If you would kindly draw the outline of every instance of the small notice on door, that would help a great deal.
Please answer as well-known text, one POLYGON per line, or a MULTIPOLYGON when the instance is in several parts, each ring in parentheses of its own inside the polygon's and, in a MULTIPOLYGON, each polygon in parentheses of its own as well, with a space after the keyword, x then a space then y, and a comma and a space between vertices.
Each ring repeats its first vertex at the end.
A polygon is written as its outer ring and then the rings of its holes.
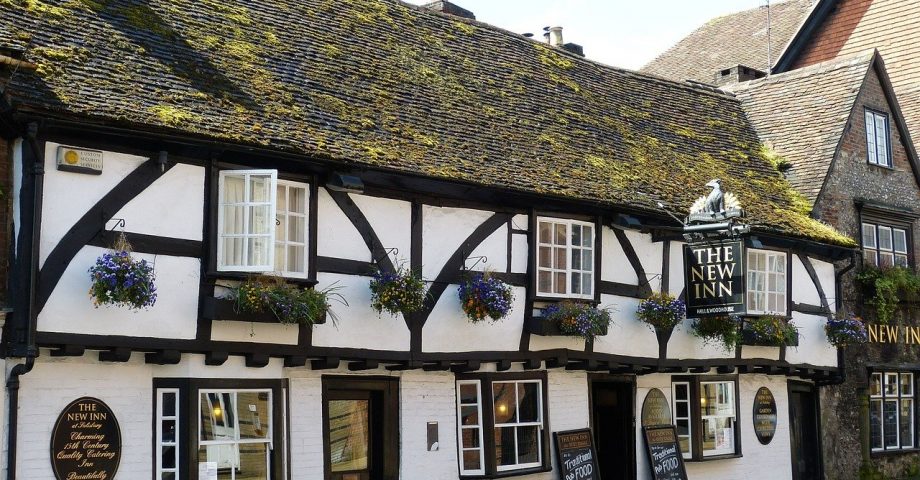
POLYGON ((199 462, 199 469, 198 480, 217 480, 218 476, 218 471, 217 462, 199 462))

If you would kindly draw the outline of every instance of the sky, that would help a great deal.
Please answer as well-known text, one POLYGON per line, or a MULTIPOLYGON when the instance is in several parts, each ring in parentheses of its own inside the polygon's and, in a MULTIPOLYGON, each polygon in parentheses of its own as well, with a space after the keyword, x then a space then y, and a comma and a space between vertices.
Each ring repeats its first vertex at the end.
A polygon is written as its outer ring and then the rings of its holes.
MULTIPOLYGON (((765 5, 767 0, 450 0, 455 4, 473 12, 478 20, 518 33, 529 32, 541 37, 545 26, 563 26, 563 41, 582 45, 588 58, 610 65, 630 69, 638 69, 707 21, 718 16, 765 5)), ((430 0, 406 0, 414 4, 425 4, 430 0)))

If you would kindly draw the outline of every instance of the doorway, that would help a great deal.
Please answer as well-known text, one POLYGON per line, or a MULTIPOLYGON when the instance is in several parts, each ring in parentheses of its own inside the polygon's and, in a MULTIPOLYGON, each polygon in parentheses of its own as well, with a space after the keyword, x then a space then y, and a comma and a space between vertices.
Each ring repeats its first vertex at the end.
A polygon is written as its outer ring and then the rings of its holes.
POLYGON ((326 480, 396 480, 398 476, 398 383, 397 379, 323 377, 323 419, 326 480))
POLYGON ((635 386, 634 379, 630 377, 620 377, 602 376, 592 378, 590 382, 591 400, 591 418, 593 434, 595 439, 600 477, 606 480, 632 480, 636 478, 635 443, 636 438, 635 421, 635 386))
POLYGON ((819 426, 818 397, 816 387, 812 384, 801 382, 789 382, 789 403, 791 446, 793 480, 820 480, 822 476, 822 467, 819 426))

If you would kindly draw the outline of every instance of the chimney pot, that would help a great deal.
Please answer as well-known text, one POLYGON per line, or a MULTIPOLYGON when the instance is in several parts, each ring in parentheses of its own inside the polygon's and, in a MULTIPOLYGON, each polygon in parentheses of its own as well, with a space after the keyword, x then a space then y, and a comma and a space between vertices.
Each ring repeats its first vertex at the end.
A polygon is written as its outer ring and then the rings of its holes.
POLYGON ((562 35, 562 26, 553 26, 555 27, 550 27, 548 32, 549 36, 549 40, 551 44, 558 47, 562 47, 564 43, 562 35))

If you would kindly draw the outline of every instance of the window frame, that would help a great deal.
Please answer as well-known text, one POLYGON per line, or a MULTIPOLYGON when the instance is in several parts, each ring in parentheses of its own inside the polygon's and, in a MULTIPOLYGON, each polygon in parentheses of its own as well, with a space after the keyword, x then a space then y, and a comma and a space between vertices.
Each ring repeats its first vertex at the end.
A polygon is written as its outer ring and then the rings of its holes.
POLYGON ((906 268, 912 268, 914 263, 912 252, 913 242, 911 225, 898 222, 891 222, 870 216, 861 219, 859 230, 860 246, 864 264, 874 267, 880 267, 883 253, 890 253, 892 257, 892 266, 896 266, 899 255, 905 257, 907 265, 899 265, 906 268), (890 237, 891 249, 881 249, 880 232, 883 228, 891 231, 890 237), (904 241, 905 251, 901 252, 897 251, 895 245, 895 232, 903 232, 905 237, 904 241), (874 245, 870 247, 866 245, 866 227, 872 228, 874 245), (870 261, 870 254, 874 256, 874 261, 870 261))
POLYGON ((268 207, 269 213, 265 218, 270 219, 276 216, 276 205, 278 169, 241 169, 239 170, 222 170, 218 173, 217 194, 217 227, 215 233, 217 241, 216 252, 217 258, 216 265, 218 271, 243 272, 270 272, 274 269, 275 231, 274 225, 268 225, 267 234, 256 234, 248 230, 249 210, 254 205, 268 207), (223 262, 224 244, 223 239, 228 236, 239 237, 243 239, 243 253, 241 257, 245 258, 248 250, 248 239, 253 238, 265 238, 270 247, 267 251, 267 257, 264 263, 256 265, 247 265, 245 261, 240 265, 228 265, 223 262), (231 177, 242 176, 244 180, 244 191, 242 203, 234 204, 243 207, 243 234, 228 234, 224 232, 225 184, 225 178, 231 177), (253 176, 269 176, 268 200, 264 202, 254 202, 251 197, 249 179, 253 176))
MULTIPOLYGON (((455 374, 455 381, 457 436, 458 472, 459 478, 496 478, 516 476, 552 471, 552 464, 550 441, 550 424, 548 402, 548 384, 546 371, 533 371, 535 372, 491 373, 479 373, 455 374), (538 392, 540 393, 538 409, 540 415, 539 430, 539 451, 540 459, 537 463, 525 464, 510 468, 498 466, 496 461, 495 434, 497 428, 508 428, 511 424, 495 425, 493 383, 516 383, 539 383, 538 392), (481 471, 466 471, 463 467, 462 423, 460 405, 460 384, 475 384, 479 385, 481 452, 481 471)), ((517 422, 529 424, 534 422, 517 422)))
MULTIPOLYGON (((196 378, 153 378, 153 390, 151 422, 158 422, 160 418, 160 396, 157 392, 166 391, 178 392, 177 399, 178 407, 177 414, 176 439, 179 446, 176 473, 176 480, 185 480, 196 479, 198 474, 198 456, 199 439, 201 424, 199 398, 201 393, 208 390, 271 391, 270 427, 271 435, 268 453, 270 480, 286 480, 289 462, 287 458, 288 454, 287 438, 289 381, 284 379, 196 378)), ((153 464, 153 472, 160 473, 158 451, 160 446, 158 435, 154 432, 153 451, 151 457, 153 464)), ((158 433, 158 425, 153 424, 153 431, 158 433)))
POLYGON ((790 311, 792 283, 792 255, 787 250, 763 248, 745 248, 745 300, 746 314, 753 315, 762 315, 775 314, 783 316, 788 316, 790 311), (769 255, 782 256, 784 260, 783 284, 785 291, 782 293, 784 297, 784 301, 782 302, 783 310, 774 312, 767 310, 758 310, 753 308, 753 302, 750 301, 749 296, 752 291, 753 282, 750 276, 752 272, 766 275, 768 277, 764 281, 765 288, 764 292, 756 291, 753 293, 761 293, 765 295, 764 302, 764 306, 768 308, 769 300, 769 295, 773 294, 778 295, 780 292, 769 290, 769 274, 779 274, 768 270, 761 271, 754 269, 755 262, 751 261, 751 254, 766 254, 765 264, 769 265, 769 255))
MULTIPOLYGON (((532 220, 531 230, 532 234, 532 285, 533 297, 542 300, 557 300, 598 301, 599 297, 598 288, 600 281, 601 259, 601 238, 602 234, 601 225, 597 219, 583 216, 566 216, 535 213, 531 216, 532 220), (549 270, 553 272, 564 270, 553 268, 542 268, 539 261, 540 257, 539 253, 540 247, 561 248, 561 245, 540 243, 539 230, 541 222, 549 222, 553 224, 565 224, 567 228, 566 243, 565 247, 566 253, 566 293, 541 292, 539 288, 539 275, 541 270, 549 270), (581 269, 576 270, 571 267, 572 261, 571 229, 573 225, 592 227, 593 240, 590 246, 592 254, 591 271, 585 270, 583 264, 581 269), (572 273, 587 274, 592 274, 591 294, 572 294, 572 273)), ((585 246, 576 246, 580 251, 588 248, 585 246)))
POLYGON ((920 449, 918 444, 917 419, 917 372, 896 368, 882 368, 869 371, 869 384, 868 395, 869 411, 868 415, 869 443, 870 451, 872 455, 904 452, 914 452, 920 449), (886 446, 885 435, 885 405, 889 402, 895 402, 896 417, 897 446, 886 446), (910 445, 902 444, 901 431, 901 409, 903 401, 909 401, 911 405, 911 441, 910 445), (880 406, 879 426, 880 447, 875 447, 872 443, 872 408, 877 402, 880 406), (898 380, 896 394, 890 394, 886 392, 886 381, 889 375, 896 375, 898 380), (911 380, 911 394, 905 395, 902 391, 902 379, 904 375, 909 375, 911 380), (879 393, 875 395, 872 391, 875 376, 879 376, 879 393))
POLYGON ((155 467, 154 471, 156 480, 162 479, 164 473, 173 473, 178 480, 181 474, 181 463, 180 459, 182 450, 185 446, 180 434, 180 426, 182 421, 180 399, 180 389, 176 388, 154 388, 155 398, 154 418, 155 424, 155 440, 154 451, 155 467), (174 450, 175 460, 174 467, 163 467, 163 448, 172 446, 174 450), (174 438, 172 442, 164 442, 163 437, 163 424, 167 421, 174 421, 174 438), (173 406, 175 415, 163 415, 164 397, 168 394, 174 394, 173 406))
MULTIPOLYGON (((690 452, 682 452, 682 456, 686 461, 699 462, 742 457, 742 447, 740 413, 740 384, 738 374, 732 375, 677 375, 671 377, 671 401, 672 407, 676 406, 676 390, 675 385, 686 383, 689 387, 688 391, 690 402, 690 452), (707 454, 703 449, 702 437, 704 426, 700 397, 703 384, 732 383, 734 387, 732 391, 734 411, 732 426, 733 426, 733 452, 723 453, 707 454)), ((676 407, 671 422, 676 428, 676 407)))
POLYGON ((866 158, 869 165, 893 169, 893 161, 891 143, 891 137, 890 118, 888 114, 879 110, 866 107, 864 110, 864 123, 866 143, 866 158), (879 163, 878 144, 878 140, 879 136, 877 131, 878 119, 884 119, 885 131, 884 137, 886 144, 886 156, 884 159, 886 163, 879 163), (872 135, 874 143, 870 144, 869 135, 870 125, 869 120, 871 116, 872 122, 872 135), (870 151, 871 147, 875 154, 870 151))
MULTIPOLYGON (((272 271, 285 278, 306 279, 310 277, 311 251, 311 208, 313 193, 311 184, 304 181, 298 181, 279 178, 277 181, 276 194, 277 199, 277 189, 284 187, 286 204, 284 208, 284 216, 289 220, 291 216, 302 217, 304 224, 304 240, 303 245, 304 251, 303 272, 295 272, 287 270, 287 248, 292 243, 289 239, 289 230, 285 235, 285 240, 281 241, 275 236, 273 248, 277 248, 279 243, 284 242, 285 261, 282 269, 272 271), (288 200, 291 188, 303 188, 305 195, 304 214, 290 213, 288 200)), ((277 225, 281 210, 276 201, 275 216, 277 225)))

